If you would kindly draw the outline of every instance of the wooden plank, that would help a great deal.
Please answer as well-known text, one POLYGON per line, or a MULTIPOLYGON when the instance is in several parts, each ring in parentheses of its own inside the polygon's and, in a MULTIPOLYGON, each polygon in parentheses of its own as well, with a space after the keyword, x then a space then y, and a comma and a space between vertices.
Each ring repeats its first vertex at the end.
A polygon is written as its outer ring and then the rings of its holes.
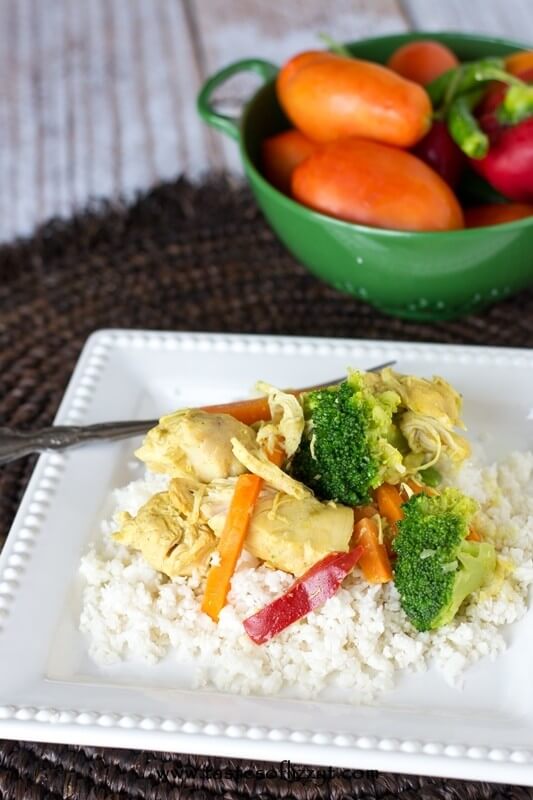
MULTIPOLYGON (((12 96, 16 91, 16 87, 6 81, 0 81, 0 218, 7 227, 12 227, 15 219, 16 193, 16 181, 12 163, 9 158, 10 153, 18 136, 18 120, 12 110, 15 105, 12 100, 12 96)), ((0 31, 0 75, 16 74, 16 52, 14 47, 8 48, 6 39, 16 31, 17 19, 10 14, 5 19, 6 25, 0 31)))
MULTIPOLYGON (((57 214, 67 216, 94 199, 131 198, 134 193, 183 173, 199 179, 206 170, 223 168, 241 174, 236 145, 201 123, 196 112, 196 96, 203 79, 227 63, 252 55, 279 63, 299 50, 322 45, 316 35, 322 31, 341 41, 407 29, 411 23, 419 29, 461 29, 531 40, 533 28, 533 0, 443 0, 439 3, 426 0, 338 0, 329 6, 318 0, 294 0, 290 3, 272 3, 267 0, 16 0, 0 1, 0 241, 31 232, 36 224, 57 214)), ((221 94, 237 113, 258 82, 250 77, 230 83, 221 94)))
POLYGON ((130 198, 137 192, 183 173, 198 175, 221 148, 209 131, 199 128, 194 105, 201 77, 183 0, 1 0, 0 13, 0 241, 33 231, 35 225, 55 215, 68 216, 94 199, 130 198))
MULTIPOLYGON (((189 4, 198 32, 201 64, 204 75, 208 76, 228 63, 253 56, 279 63, 301 50, 324 47, 318 35, 323 31, 341 42, 387 33, 406 30, 407 22, 397 0, 336 0, 334 8, 320 0, 295 0, 289 3, 270 3, 263 0, 198 0, 189 4)), ((222 95, 232 100, 232 105, 240 106, 245 98, 254 91, 258 83, 257 78, 234 79, 222 95)), ((225 167, 239 174, 241 169, 235 143, 225 140, 224 145, 225 167)))
POLYGON ((464 0, 444 0, 440 2, 430 2, 426 0, 403 0, 404 8, 414 27, 420 30, 457 30, 467 32, 490 34, 499 37, 514 38, 518 41, 533 45, 533 5, 532 0, 464 0))
POLYGON ((164 179, 170 179, 178 175, 170 149, 179 146, 181 154, 180 159, 184 172, 190 177, 198 177, 221 151, 211 133, 204 127, 199 129, 196 108, 196 97, 202 78, 195 40, 188 9, 184 0, 164 0, 153 4, 157 11, 158 34, 152 38, 150 49, 157 46, 164 54, 159 73, 151 66, 149 74, 154 83, 150 96, 152 100, 154 117, 159 115, 159 121, 155 127, 157 134, 159 173, 164 179), (170 103, 168 116, 164 118, 157 81, 164 81, 168 87, 170 103))

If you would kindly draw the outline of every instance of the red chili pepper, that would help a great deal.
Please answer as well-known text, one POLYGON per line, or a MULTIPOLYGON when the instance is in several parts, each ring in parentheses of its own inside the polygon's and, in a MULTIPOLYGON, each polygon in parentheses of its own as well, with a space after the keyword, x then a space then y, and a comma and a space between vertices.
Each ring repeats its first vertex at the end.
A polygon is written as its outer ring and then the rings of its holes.
POLYGON ((496 189, 506 197, 517 202, 528 203, 533 203, 533 116, 515 125, 509 126, 501 126, 492 114, 480 120, 481 126, 489 136, 490 144, 488 153, 483 159, 470 159, 471 166, 496 189))
POLYGON ((533 203, 533 70, 529 69, 516 76, 525 82, 523 86, 506 86, 502 84, 496 84, 492 86, 477 110, 481 130, 489 137, 489 147, 487 155, 482 158, 471 158, 470 164, 489 184, 507 198, 520 203, 533 203))
POLYGON ((247 633, 256 644, 262 644, 295 622, 322 605, 337 592, 343 581, 352 570, 364 551, 363 546, 358 546, 345 553, 339 552, 331 553, 315 564, 303 575, 296 580, 285 594, 277 598, 258 612, 243 621, 243 625, 247 633))
MULTIPOLYGON (((476 111, 477 115, 481 117, 495 112, 500 105, 506 94, 509 87, 500 81, 495 81, 489 88, 487 92, 476 111)), ((533 69, 529 69, 516 74, 517 77, 529 84, 533 83, 533 69)))
POLYGON ((465 156, 452 138, 448 130, 447 123, 443 120, 435 120, 430 130, 422 140, 414 147, 413 153, 431 167, 453 188, 457 185, 465 163, 465 156))

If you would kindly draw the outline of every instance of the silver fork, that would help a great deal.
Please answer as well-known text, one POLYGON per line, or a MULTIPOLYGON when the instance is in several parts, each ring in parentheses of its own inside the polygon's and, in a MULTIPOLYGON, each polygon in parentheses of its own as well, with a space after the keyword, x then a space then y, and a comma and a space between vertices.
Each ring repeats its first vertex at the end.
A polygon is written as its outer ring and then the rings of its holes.
MULTIPOLYGON (((159 423, 157 418, 152 420, 107 422, 81 426, 51 426, 35 431, 22 431, 5 427, 0 428, 0 466, 30 454, 51 450, 61 450, 88 442, 101 440, 108 441, 114 441, 145 433, 159 423)), ((344 380, 344 376, 330 381, 305 388, 309 390, 334 385, 344 380)), ((375 372, 392 365, 396 362, 390 361, 365 370, 369 372, 375 372)))

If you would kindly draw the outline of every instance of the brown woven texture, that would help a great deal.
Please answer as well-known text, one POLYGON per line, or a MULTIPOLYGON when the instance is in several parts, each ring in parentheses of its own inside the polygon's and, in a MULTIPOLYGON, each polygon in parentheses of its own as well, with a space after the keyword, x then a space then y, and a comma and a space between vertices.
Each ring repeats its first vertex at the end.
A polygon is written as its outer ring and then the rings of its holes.
MULTIPOLYGON (((279 244, 259 214, 247 190, 220 178, 197 188, 182 182, 162 186, 128 208, 98 209, 69 222, 49 224, 30 240, 0 249, 0 423, 30 428, 51 422, 84 341, 93 330, 108 327, 311 335, 518 346, 533 346, 533 294, 528 291, 485 312, 460 321, 430 325, 404 322, 387 318, 349 296, 342 295, 310 276, 279 244)), ((0 796, 1 800, 58 798, 109 799, 120 798, 244 798, 260 796, 303 800, 319 798, 485 800, 533 798, 532 789, 342 770, 304 775, 295 767, 290 775, 279 766, 193 756, 0 741, 0 796)), ((4 540, 35 461, 28 459, 0 469, 0 547, 4 540)))

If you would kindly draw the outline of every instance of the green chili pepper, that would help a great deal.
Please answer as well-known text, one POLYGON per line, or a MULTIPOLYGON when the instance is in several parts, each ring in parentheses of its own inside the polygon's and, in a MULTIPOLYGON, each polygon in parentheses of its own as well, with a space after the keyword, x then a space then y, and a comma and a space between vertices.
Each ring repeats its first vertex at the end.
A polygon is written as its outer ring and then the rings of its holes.
POLYGON ((480 159, 486 156, 489 148, 489 138, 481 129, 472 111, 479 101, 482 94, 479 90, 467 94, 463 94, 455 98, 449 107, 446 118, 450 134, 459 147, 471 158, 480 159))
POLYGON ((444 114, 456 97, 471 91, 483 83, 495 80, 501 81, 512 86, 525 86, 524 82, 515 76, 511 75, 505 71, 503 59, 497 58, 487 58, 478 61, 465 63, 448 71, 429 84, 426 88, 432 102, 433 108, 437 111, 442 108, 444 114))
POLYGON ((331 37, 327 34, 323 33, 319 33, 319 38, 327 45, 329 50, 333 53, 344 57, 353 58, 352 54, 350 52, 346 46, 336 41, 331 37))
POLYGON ((523 86, 513 85, 507 91, 496 113, 497 118, 500 123, 510 125, 514 125, 533 115, 533 85, 528 85, 524 84, 523 86))

